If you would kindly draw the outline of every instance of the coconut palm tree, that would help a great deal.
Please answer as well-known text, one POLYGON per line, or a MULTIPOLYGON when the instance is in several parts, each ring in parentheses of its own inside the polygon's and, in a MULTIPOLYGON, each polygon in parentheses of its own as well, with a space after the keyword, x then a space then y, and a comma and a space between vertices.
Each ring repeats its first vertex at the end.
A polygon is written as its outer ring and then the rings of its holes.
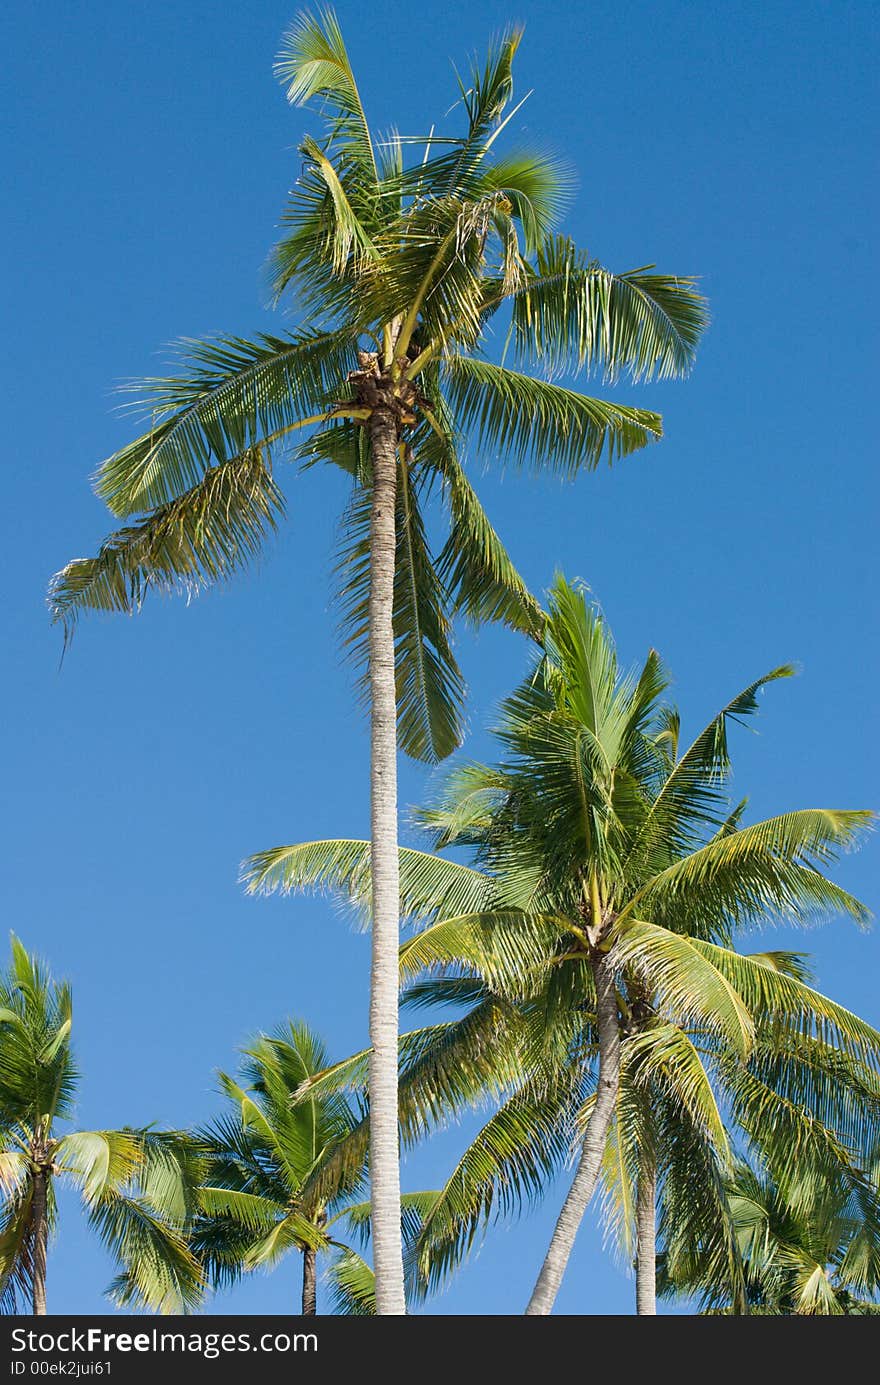
POLYGON ((388 1311, 401 1310, 396 1223, 394 1107, 396 889, 395 718, 403 748, 430 759, 456 744, 461 683, 448 642, 448 610, 501 618, 534 631, 537 614, 476 500, 458 459, 456 440, 471 429, 477 442, 525 461, 547 461, 570 472, 643 445, 660 431, 657 415, 593 400, 477 356, 484 325, 507 304, 516 352, 544 369, 569 364, 640 375, 681 373, 690 364, 705 314, 691 282, 643 272, 615 277, 548 232, 560 185, 552 164, 532 156, 495 157, 494 146, 511 92, 511 65, 520 35, 509 35, 463 93, 468 129, 460 139, 427 141, 427 159, 406 163, 407 143, 374 144, 337 26, 330 15, 296 24, 278 64, 294 102, 321 100, 330 114, 326 138, 303 143, 304 168, 289 209, 290 232, 276 252, 277 287, 296 289, 311 319, 309 330, 286 338, 236 339, 193 347, 183 373, 148 390, 155 417, 151 430, 102 466, 97 489, 115 513, 138 518, 107 541, 97 558, 70 563, 52 584, 53 614, 70 628, 82 609, 136 609, 149 585, 194 587, 225 575, 251 557, 279 515, 283 500, 271 473, 269 452, 296 428, 313 429, 299 456, 341 464, 356 480, 344 564, 349 639, 368 657, 372 719, 374 877, 373 1051, 373 1176, 377 1266, 388 1265, 388 1311), (417 502, 438 478, 449 506, 451 538, 433 565, 417 502))
POLYGON ((186 1137, 147 1130, 58 1131, 59 1123, 70 1122, 79 1080, 71 1048, 72 1004, 69 986, 53 982, 46 970, 13 935, 11 966, 0 977, 0 1311, 14 1314, 28 1301, 34 1315, 46 1315, 47 1248, 57 1221, 56 1183, 65 1181, 80 1189, 89 1222, 121 1265, 122 1275, 110 1292, 159 1312, 183 1311, 198 1304, 202 1287, 201 1270, 173 1223, 174 1212, 186 1194, 183 1176, 186 1137))
MULTIPOLYGON (((737 1311, 750 1311, 739 1233, 728 1195, 735 1151, 766 1162, 771 1153, 780 1176, 805 1206, 809 1186, 819 1203, 826 1188, 846 1186, 866 1210, 876 1201, 859 1170, 870 1163, 880 1135, 880 1034, 871 1042, 867 1026, 861 1026, 865 1043, 855 1050, 845 1031, 832 1036, 826 1027, 831 1002, 813 991, 813 1025, 790 1027, 766 1005, 746 1061, 719 1046, 711 1034, 689 1034, 704 1069, 701 1078, 723 1116, 724 1131, 720 1142, 694 1102, 681 1100, 687 1090, 674 1072, 679 1050, 645 1013, 629 1017, 618 1106, 603 1165, 606 1215, 624 1255, 635 1255, 637 1312, 656 1313, 656 1246, 658 1217, 665 1258, 682 1276, 693 1273, 694 1247, 698 1247, 702 1274, 712 1273, 737 1311)), ((810 979, 802 954, 766 952, 752 958, 806 987, 810 979)))
POLYGON ((499 152, 499 137, 511 121, 512 65, 521 32, 512 29, 461 89, 464 133, 374 139, 336 20, 328 10, 318 18, 301 16, 288 34, 276 68, 293 105, 318 104, 324 122, 321 139, 306 137, 299 148, 302 164, 273 261, 277 297, 293 295, 306 324, 295 333, 189 344, 177 376, 148 382, 141 393, 151 420, 146 432, 99 467, 96 492, 127 525, 108 537, 96 557, 70 562, 53 580, 49 605, 69 635, 83 610, 137 610, 149 588, 195 590, 249 563, 280 518, 285 502, 272 468, 278 454, 340 466, 353 480, 340 573, 347 644, 365 665, 371 721, 371 832, 374 905, 370 1019, 373 1058, 371 1191, 380 1312, 404 1312, 396 1128, 397 976, 398 923, 396 746, 428 762, 447 755, 460 740, 463 682, 450 645, 451 615, 497 619, 535 635, 540 615, 480 505, 461 461, 464 438, 483 453, 571 474, 632 452, 661 435, 661 419, 651 411, 594 399, 548 378, 562 369, 646 378, 681 375, 690 367, 705 320, 705 306, 692 281, 646 269, 614 275, 552 229, 566 180, 557 162, 532 152, 499 152), (429 548, 422 508, 433 486, 441 494, 450 534, 435 561, 429 548), (513 364, 497 364, 482 352, 495 323, 506 333, 513 364))
MULTIPOLYGON (((400 949, 403 978, 452 967, 454 985, 487 984, 507 1002, 540 998, 547 971, 571 1010, 592 1008, 598 1063, 595 1092, 586 1111, 576 1173, 527 1311, 550 1312, 586 1207, 596 1185, 617 1101, 627 1015, 635 996, 645 996, 652 1022, 650 1044, 677 1048, 670 1071, 698 1083, 702 1065, 687 1030, 707 1031, 744 1060, 754 1048, 757 1027, 776 1016, 786 1033, 831 1032, 833 1041, 863 1057, 878 1043, 875 1031, 792 976, 732 950, 735 929, 776 918, 799 923, 837 912, 865 922, 865 906, 827 879, 820 868, 857 840, 871 816, 861 811, 801 810, 744 826, 742 807, 731 812, 727 798, 728 722, 753 714, 761 687, 792 672, 787 666, 774 670, 736 696, 682 754, 678 750, 678 715, 660 701, 667 679, 653 651, 638 676, 620 671, 608 629, 580 591, 559 578, 552 591, 542 654, 524 685, 505 704, 499 734, 506 756, 498 766, 468 766, 452 775, 442 802, 426 816, 438 846, 471 845, 476 869, 420 852, 401 851, 401 912, 428 924, 400 949)), ((280 848, 252 857, 245 871, 251 890, 294 889, 323 884, 369 901, 369 857, 365 843, 331 842, 280 848)), ((481 1062, 458 1066, 457 1089, 502 1081, 503 1046, 484 1034, 481 1062)), ((497 1010, 476 995, 476 1006, 490 1027, 497 1022, 497 1010)), ((540 1089, 524 1092, 525 1101, 544 1101, 540 1089)), ((443 1099, 426 1091, 425 1100, 440 1109, 443 1099)), ((567 1099, 585 1101, 577 1089, 567 1099)))
MULTIPOLYGON (((205 1164, 198 1199, 201 1212, 191 1230, 191 1245, 216 1287, 225 1287, 252 1270, 273 1269, 292 1251, 302 1257, 302 1314, 311 1316, 317 1312, 317 1258, 320 1251, 335 1255, 329 1273, 337 1312, 375 1313, 374 1274, 350 1241, 360 1242, 369 1237, 370 1207, 355 1196, 366 1182, 366 1148, 362 1146, 359 1159, 340 1168, 335 1156, 339 1147, 358 1126, 362 1113, 339 1093, 298 1095, 313 1076, 327 1067, 326 1049, 305 1024, 290 1021, 270 1036, 261 1036, 244 1050, 239 1081, 221 1072, 220 1085, 230 1104, 229 1112, 199 1133, 198 1141, 205 1164), (339 1240, 339 1230, 347 1230, 346 1240, 339 1240)), ((411 1240, 420 1228, 423 1211, 435 1194, 403 1195, 404 1237, 411 1240)))
POLYGON ((745 1307, 741 1310, 733 1303, 723 1274, 719 1276, 714 1238, 699 1243, 689 1239, 689 1230, 670 1226, 670 1250, 660 1254, 660 1288, 663 1295, 696 1297, 705 1312, 730 1314, 739 1311, 764 1315, 872 1315, 880 1312, 880 1188, 876 1156, 864 1171, 845 1157, 837 1170, 825 1170, 818 1181, 808 1159, 795 1174, 777 1181, 766 1160, 739 1161, 725 1188, 743 1269, 745 1307))

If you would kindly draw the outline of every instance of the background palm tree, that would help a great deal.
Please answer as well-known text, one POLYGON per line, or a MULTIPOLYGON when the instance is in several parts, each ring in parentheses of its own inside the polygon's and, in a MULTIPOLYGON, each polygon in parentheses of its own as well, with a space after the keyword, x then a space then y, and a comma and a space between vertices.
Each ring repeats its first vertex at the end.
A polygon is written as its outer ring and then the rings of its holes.
POLYGON ((201 1270, 173 1222, 186 1195, 184 1172, 185 1137, 144 1130, 105 1130, 58 1133, 57 1125, 71 1118, 79 1079, 71 1049, 72 1002, 69 986, 53 982, 45 969, 13 936, 11 965, 0 979, 0 1310, 14 1314, 28 1301, 34 1314, 46 1314, 47 1249, 57 1221, 56 1183, 60 1179, 80 1188, 89 1222, 121 1265, 122 1274, 111 1290, 126 1302, 138 1302, 156 1312, 182 1311, 199 1303, 202 1285, 201 1270))
MULTIPOLYGON (((342 1164, 337 1157, 339 1148, 359 1125, 363 1113, 340 1093, 303 1092, 304 1084, 327 1066, 326 1049, 305 1024, 290 1021, 269 1037, 261 1036, 243 1052, 240 1083, 222 1072, 219 1080, 232 1108, 197 1137, 205 1162, 198 1198, 201 1210, 191 1233, 192 1246, 216 1287, 226 1287, 248 1271, 274 1268, 293 1250, 302 1257, 301 1313, 312 1316, 317 1310, 317 1268, 319 1251, 335 1256, 329 1272, 337 1312, 375 1313, 374 1273, 353 1246, 369 1238, 370 1207, 356 1196, 366 1182, 366 1147, 361 1143, 359 1158, 342 1164), (347 1229, 346 1241, 338 1233, 347 1229)), ((420 1229, 422 1213, 435 1194, 411 1194, 404 1196, 404 1230, 410 1239, 420 1229)))
POLYGON ((875 1199, 860 1169, 871 1164, 880 1131, 880 1035, 857 1021, 862 1038, 855 1043, 854 1018, 812 989, 802 953, 763 952, 748 959, 794 982, 805 1006, 799 1018, 791 1012, 788 981, 770 984, 779 994, 779 1008, 767 998, 755 1015, 755 1039, 746 1060, 719 1046, 711 1034, 689 1031, 689 1039, 704 1070, 676 1071, 682 1051, 679 1038, 659 1027, 649 1011, 628 1021, 618 1107, 603 1166, 606 1219, 626 1257, 635 1256, 638 1313, 656 1313, 656 1245, 658 1216, 665 1261, 684 1277, 693 1274, 696 1260, 739 1312, 750 1311, 739 1232, 728 1191, 735 1170, 734 1151, 765 1164, 771 1158, 785 1186, 795 1190, 793 1200, 808 1211, 810 1195, 821 1204, 827 1189, 845 1186, 860 1203, 863 1224, 873 1222, 875 1199), (705 1110, 718 1112, 722 1138, 714 1138, 705 1110), (708 1096, 708 1103, 693 1100, 694 1079, 708 1096), (836 1010, 839 1018, 831 1029, 828 1021, 836 1010))
POLYGON ((687 1234, 670 1226, 671 1252, 660 1254, 660 1289, 665 1296, 695 1296, 708 1313, 745 1312, 764 1315, 868 1315, 880 1313, 880 1192, 876 1157, 864 1172, 845 1158, 835 1171, 826 1168, 818 1181, 808 1159, 795 1175, 777 1182, 766 1161, 739 1162, 726 1187, 732 1223, 743 1268, 745 1306, 739 1309, 732 1303, 728 1284, 719 1272, 713 1241, 686 1244, 687 1234))
MULTIPOLYGON (((740 956, 730 946, 735 928, 780 917, 796 922, 839 911, 863 923, 868 913, 860 902, 827 880, 819 868, 857 838, 870 813, 806 810, 746 826, 727 800, 727 723, 756 711, 759 688, 791 671, 780 667, 735 697, 683 754, 679 754, 677 714, 659 701, 667 682, 656 654, 632 677, 619 670, 609 631, 583 595, 559 578, 553 590, 544 635, 545 652, 530 677, 505 705, 500 735, 507 756, 499 766, 468 766, 452 775, 440 805, 425 816, 438 846, 471 845, 478 870, 410 850, 401 852, 401 911, 428 924, 400 949, 403 978, 439 971, 474 1007, 460 1027, 458 1050, 444 1048, 445 1085, 437 1061, 419 1093, 428 1112, 521 1082, 484 1141, 479 1160, 468 1155, 450 1182, 452 1202, 439 1201, 429 1219, 436 1227, 455 1205, 460 1242, 468 1243, 498 1187, 517 1167, 526 1184, 542 1170, 541 1142, 552 1162, 576 1113, 582 1132, 578 1168, 528 1311, 549 1312, 600 1169, 618 1100, 622 1052, 639 1006, 643 1061, 679 1088, 680 1100, 719 1130, 718 1107, 692 1036, 695 1030, 744 1061, 754 1050, 758 1027, 772 1018, 781 1036, 824 1034, 861 1057, 877 1051, 877 1033, 765 957, 740 956), (540 1020, 552 1045, 523 1083, 521 1056, 499 1041, 498 1028, 513 1001, 545 1016, 552 1001, 555 1024, 540 1020), (585 1091, 584 1056, 598 1052, 597 1092, 585 1091), (478 1175, 466 1208, 467 1160, 478 1175)), ((369 900, 369 859, 365 843, 325 842, 261 852, 246 865, 252 890, 328 885, 369 900)))
POLYGON ((303 139, 302 168, 285 215, 286 232, 273 257, 275 292, 293 295, 308 324, 294 334, 189 344, 178 376, 147 382, 143 395, 150 418, 149 430, 99 467, 96 491, 127 524, 107 538, 96 557, 72 561, 53 579, 49 604, 69 635, 80 611, 138 609, 149 587, 193 591, 249 563, 284 510, 272 460, 304 428, 307 440, 292 455, 342 467, 354 481, 340 572, 347 643, 366 664, 371 723, 371 830, 373 879, 371 1191, 380 1312, 404 1312, 396 1125, 397 949, 398 931, 396 743, 423 760, 441 759, 459 743, 463 683, 450 644, 450 616, 456 611, 539 634, 540 616, 479 504, 460 461, 462 439, 515 462, 546 466, 568 475, 630 453, 661 435, 661 419, 653 412, 591 398, 547 378, 563 369, 645 377, 681 375, 690 367, 705 320, 705 306, 690 280, 640 270, 615 276, 551 229, 566 181, 557 162, 532 152, 499 153, 496 142, 511 118, 512 64, 521 32, 510 31, 460 92, 466 127, 462 135, 373 139, 336 19, 328 10, 318 19, 303 15, 288 33, 276 69, 293 104, 318 103, 325 122, 321 139, 303 139), (434 561, 421 508, 432 486, 442 495, 450 535, 434 561), (497 365, 480 353, 493 321, 506 333, 514 365, 497 365))

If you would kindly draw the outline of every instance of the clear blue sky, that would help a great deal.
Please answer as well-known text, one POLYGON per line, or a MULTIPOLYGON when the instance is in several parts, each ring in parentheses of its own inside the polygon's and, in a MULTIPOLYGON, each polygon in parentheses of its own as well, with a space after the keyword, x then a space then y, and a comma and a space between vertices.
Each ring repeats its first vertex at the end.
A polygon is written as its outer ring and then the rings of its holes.
MULTIPOLYGON (((130 433, 111 392, 119 379, 156 372, 172 338, 268 327, 263 266, 309 116, 288 110, 270 65, 296 0, 130 4, 48 0, 7 15, 7 69, 16 76, 3 217, 7 418, 3 607, 4 922, 74 982, 84 1125, 202 1120, 216 1109, 213 1070, 234 1064, 237 1044, 291 1012, 308 1018, 340 1056, 365 1042, 367 945, 326 901, 248 901, 235 881, 245 854, 287 840, 367 833, 367 738, 336 643, 328 587, 342 483, 318 471, 288 478, 290 522, 257 573, 193 602, 153 600, 138 619, 84 620, 62 671, 43 603, 47 577, 69 557, 93 551, 109 523, 86 478, 130 433)), ((664 412, 667 439, 650 451, 573 485, 478 474, 481 492, 531 586, 542 591, 557 566, 590 582, 629 662, 655 644, 673 668, 686 725, 694 729, 746 682, 786 658, 801 662, 803 677, 768 692, 759 735, 738 737, 739 788, 761 814, 795 806, 877 806, 876 441, 876 13, 866 3, 522 0, 515 12, 528 26, 517 64, 518 92, 535 91, 517 120, 523 136, 568 154, 580 176, 566 228, 613 269, 646 264, 703 277, 714 320, 691 380, 619 393, 664 412)), ((340 0, 338 10, 373 121, 419 132, 453 103, 451 60, 481 49, 511 14, 500 0, 397 7, 386 25, 380 8, 340 0)), ((520 1312, 564 1190, 558 1188, 538 1214, 493 1234, 435 1312, 520 1312)), ((809 937, 824 988, 877 1023, 879 940, 840 923, 809 937)), ((487 755, 494 706, 522 671, 527 651, 512 636, 490 631, 460 641, 471 690, 469 751, 487 755)), ((101 1312, 109 1268, 68 1205, 49 1269, 50 1310, 101 1312)), ((601 1250, 601 1233, 585 1226, 558 1306, 565 1312, 631 1312, 632 1284, 601 1250)), ((233 1312, 288 1312, 296 1300, 297 1265, 216 1302, 233 1312)), ((406 1167, 410 1188, 442 1179, 467 1133, 454 1128, 406 1167)), ((837 875, 877 907, 877 847, 872 843, 837 875)), ((402 803, 420 801, 427 776, 404 766, 402 803)))

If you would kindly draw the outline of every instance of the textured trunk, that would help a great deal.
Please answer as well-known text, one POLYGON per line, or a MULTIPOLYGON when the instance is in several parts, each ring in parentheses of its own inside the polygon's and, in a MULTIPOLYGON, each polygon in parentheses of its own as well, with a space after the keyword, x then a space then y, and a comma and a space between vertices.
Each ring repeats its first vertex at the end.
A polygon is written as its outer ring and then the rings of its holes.
POLYGON ((551 1313, 585 1212, 595 1189, 608 1132, 614 1112, 618 1092, 620 1068, 620 1036, 614 970, 606 954, 596 953, 592 967, 597 997, 597 1023, 599 1046, 599 1075, 596 1101, 586 1129, 576 1173, 558 1220, 540 1273, 526 1311, 526 1315, 547 1315, 551 1313))
POLYGON ((302 1311, 302 1315, 316 1315, 316 1250, 306 1247, 303 1251, 302 1311))
POLYGON ((34 1315, 44 1316, 47 1312, 46 1303, 47 1250, 48 1230, 47 1199, 47 1175, 44 1169, 37 1169, 34 1178, 31 1208, 31 1215, 33 1267, 33 1282, 32 1305, 34 1315))
POLYGON ((638 1315, 656 1315, 656 1167, 651 1153, 643 1152, 640 1159, 637 1194, 636 1221, 637 1254, 636 1261, 636 1294, 638 1315))
POLYGON ((398 880, 396 687, 392 613, 396 547, 395 520, 397 474, 397 425, 391 409, 375 408, 370 420, 373 478, 371 525, 371 577, 369 611, 369 645, 371 713, 371 813, 372 949, 370 1016, 370 1178, 372 1243, 376 1282, 376 1302, 378 1315, 406 1314, 402 1252, 398 1126, 398 998, 399 886, 398 880))

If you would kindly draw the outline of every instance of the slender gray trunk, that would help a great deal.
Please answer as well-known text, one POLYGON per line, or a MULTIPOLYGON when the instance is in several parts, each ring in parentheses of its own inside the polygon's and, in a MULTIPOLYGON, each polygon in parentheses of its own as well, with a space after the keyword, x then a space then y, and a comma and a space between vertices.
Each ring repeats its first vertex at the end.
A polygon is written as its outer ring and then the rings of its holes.
POLYGON ((656 1315, 656 1167, 653 1155, 643 1150, 640 1155, 640 1165, 638 1177, 636 1216, 636 1294, 638 1315, 656 1315))
POLYGON ((396 686, 392 613, 396 549, 397 425, 392 409, 377 407, 370 420, 373 479, 371 522, 371 576, 369 610, 369 643, 371 714, 371 814, 372 948, 370 1013, 370 1179, 372 1244, 376 1283, 376 1302, 378 1315, 402 1315, 406 1313, 402 1251, 398 1122, 398 999, 399 889, 398 870, 396 686))
POLYGON ((43 1168, 38 1168, 34 1175, 31 1208, 32 1250, 33 1261, 32 1270, 32 1307, 34 1315, 43 1316, 47 1314, 46 1297, 48 1222, 47 1201, 47 1174, 43 1168))
POLYGON ((313 1248, 307 1247, 303 1250, 302 1310, 303 1315, 316 1315, 316 1252, 313 1248))
POLYGON ((596 1101, 587 1126, 574 1179, 560 1214, 542 1267, 526 1311, 526 1315, 547 1315, 551 1313, 585 1212, 595 1189, 608 1132, 614 1113, 619 1087, 621 1044, 614 970, 607 954, 595 952, 592 964, 597 1000, 597 1023, 599 1047, 599 1069, 596 1101))

